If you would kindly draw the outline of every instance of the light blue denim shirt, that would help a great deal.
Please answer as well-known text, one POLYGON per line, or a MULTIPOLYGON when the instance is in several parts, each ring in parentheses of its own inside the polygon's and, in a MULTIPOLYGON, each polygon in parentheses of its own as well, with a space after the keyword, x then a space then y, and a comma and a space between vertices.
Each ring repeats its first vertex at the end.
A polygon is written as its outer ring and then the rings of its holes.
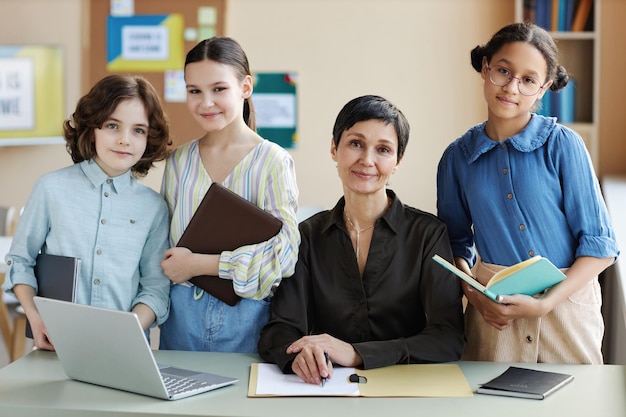
POLYGON ((147 304, 154 312, 160 325, 169 315, 169 294, 170 282, 161 269, 160 262, 167 247, 169 223, 167 206, 161 196, 132 177, 129 172, 110 179, 94 161, 85 161, 42 176, 36 183, 18 224, 10 251, 6 256, 7 270, 4 288, 10 291, 15 284, 27 284, 37 289, 33 268, 38 252, 81 258, 76 294, 77 303, 129 311, 138 303, 147 304))
POLYGON ((588 256, 601 258, 618 256, 619 252, 606 207, 588 154, 581 137, 569 128, 556 123, 556 119, 533 114, 529 124, 518 134, 502 142, 493 141, 485 133, 486 122, 475 126, 448 147, 439 162, 437 178, 437 201, 438 215, 446 222, 454 256, 463 257, 472 265, 475 261, 474 242, 483 261, 500 265, 512 265, 535 255, 545 256, 560 268, 570 267, 577 257, 588 256))

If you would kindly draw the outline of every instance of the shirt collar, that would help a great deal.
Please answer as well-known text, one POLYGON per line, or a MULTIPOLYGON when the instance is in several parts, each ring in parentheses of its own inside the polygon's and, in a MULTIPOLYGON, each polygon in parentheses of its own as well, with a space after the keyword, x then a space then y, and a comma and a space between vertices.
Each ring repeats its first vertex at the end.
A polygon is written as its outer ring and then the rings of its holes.
POLYGON ((127 171, 123 174, 116 177, 109 177, 92 158, 91 160, 79 162, 81 169, 93 186, 97 188, 101 187, 104 182, 110 179, 112 183, 113 190, 118 193, 122 192, 131 185, 132 178, 130 170, 127 171))
MULTIPOLYGON (((403 209, 403 205, 393 190, 387 189, 386 191, 387 195, 391 200, 391 204, 388 210, 383 215, 381 218, 395 233, 397 233, 402 216, 403 209)), ((325 232, 333 226, 337 227, 347 232, 343 216, 345 204, 345 199, 343 196, 332 210, 332 215, 329 217, 327 222, 323 225, 322 232, 325 232)))
MULTIPOLYGON (((556 125, 556 118, 540 116, 533 113, 529 122, 525 128, 516 135, 507 139, 503 143, 509 143, 516 149, 521 152, 531 152, 543 146, 554 129, 556 125)), ((488 137, 485 132, 486 121, 480 124, 470 129, 466 135, 467 140, 461 141, 461 146, 468 163, 476 161, 481 155, 486 153, 497 146, 501 143, 493 140, 488 137)))

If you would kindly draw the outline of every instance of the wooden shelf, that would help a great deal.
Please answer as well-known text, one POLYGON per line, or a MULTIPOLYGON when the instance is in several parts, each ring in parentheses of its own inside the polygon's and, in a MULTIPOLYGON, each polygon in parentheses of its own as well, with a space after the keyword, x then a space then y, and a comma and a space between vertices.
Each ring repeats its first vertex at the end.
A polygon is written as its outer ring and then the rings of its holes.
MULTIPOLYGON (((599 172, 598 128, 599 112, 599 74, 600 52, 599 33, 600 0, 594 0, 589 18, 593 20, 586 26, 594 30, 578 31, 555 31, 549 32, 557 43, 559 50, 559 63, 565 67, 575 84, 574 122, 565 124, 579 133, 582 137, 586 144, 596 171, 599 172)), ((515 0, 515 21, 522 21, 524 17, 524 6, 525 0, 515 0)), ((548 1, 559 1, 557 0, 544 0, 548 1)))

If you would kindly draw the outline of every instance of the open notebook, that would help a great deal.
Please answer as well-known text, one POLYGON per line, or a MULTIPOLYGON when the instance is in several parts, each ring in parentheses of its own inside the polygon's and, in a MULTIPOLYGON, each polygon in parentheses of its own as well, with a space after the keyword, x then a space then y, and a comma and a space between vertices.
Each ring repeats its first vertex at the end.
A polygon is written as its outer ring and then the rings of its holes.
POLYGON ((137 316, 133 313, 101 308, 35 296, 35 303, 45 325, 65 373, 72 379, 168 400, 180 399, 235 383, 237 379, 213 374, 178 368, 156 363, 146 337, 137 316))

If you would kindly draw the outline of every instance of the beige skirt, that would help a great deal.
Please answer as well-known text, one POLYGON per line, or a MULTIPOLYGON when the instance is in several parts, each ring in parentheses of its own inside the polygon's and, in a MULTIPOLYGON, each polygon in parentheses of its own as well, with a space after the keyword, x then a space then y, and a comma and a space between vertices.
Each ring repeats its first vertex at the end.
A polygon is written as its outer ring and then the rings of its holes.
MULTIPOLYGON (((603 364, 601 348, 604 331, 604 323, 601 312, 601 292, 597 277, 593 278, 589 283, 559 304, 549 313, 542 317, 517 319, 506 330, 499 330, 485 322, 480 312, 469 303, 465 313, 465 328, 467 343, 462 359, 467 360, 509 362, 603 364)), ((486 264, 479 261, 474 270, 475 277, 484 284, 498 271, 505 267, 496 265, 486 264)))

